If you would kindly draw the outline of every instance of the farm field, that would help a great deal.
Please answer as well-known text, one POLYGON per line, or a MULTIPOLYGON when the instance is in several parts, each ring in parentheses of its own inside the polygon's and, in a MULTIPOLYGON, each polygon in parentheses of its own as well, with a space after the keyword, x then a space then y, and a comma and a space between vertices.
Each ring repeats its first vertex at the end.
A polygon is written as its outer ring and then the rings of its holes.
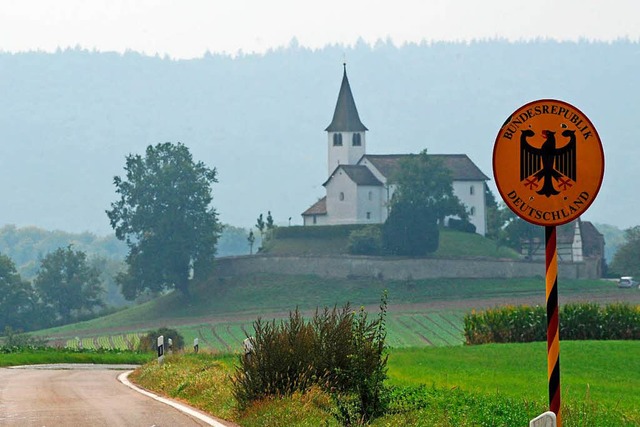
MULTIPOLYGON (((463 330, 463 312, 434 311, 427 313, 389 313, 387 320, 388 336, 387 341, 390 347, 395 348, 430 346, 445 346, 460 345, 464 343, 463 330)), ((225 322, 215 322, 196 325, 182 325, 175 328, 183 335, 187 348, 197 337, 201 349, 219 353, 229 353, 240 351, 242 340, 253 331, 252 321, 227 321, 225 322)), ((79 338, 57 339, 56 343, 61 346, 74 349, 106 349, 135 350, 144 332, 136 332, 89 336, 79 338)))
MULTIPOLYGON (((165 326, 177 329, 183 334, 187 348, 198 337, 201 348, 219 352, 237 351, 247 332, 251 333, 253 323, 259 316, 266 320, 286 318, 289 311, 298 307, 306 316, 312 316, 316 307, 342 305, 349 301, 354 309, 364 305, 369 313, 375 313, 382 291, 388 289, 388 343, 392 348, 454 346, 463 344, 463 316, 470 311, 505 305, 545 305, 543 278, 507 280, 472 279, 395 281, 322 279, 310 276, 286 276, 258 275, 200 284, 195 287, 192 302, 184 302, 179 294, 171 293, 149 302, 97 319, 37 332, 34 334, 49 337, 52 345, 78 348, 80 341, 83 348, 130 349, 136 347, 141 335, 150 330, 165 326)), ((559 284, 560 303, 589 301, 598 303, 621 302, 640 304, 640 292, 629 289, 618 289, 613 282, 602 280, 563 281, 559 284)))

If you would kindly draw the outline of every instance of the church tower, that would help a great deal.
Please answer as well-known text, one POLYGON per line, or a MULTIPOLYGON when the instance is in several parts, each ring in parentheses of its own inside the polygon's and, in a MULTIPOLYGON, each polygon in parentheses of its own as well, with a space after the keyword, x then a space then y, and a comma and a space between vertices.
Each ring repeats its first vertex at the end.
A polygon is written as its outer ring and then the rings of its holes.
POLYGON ((365 153, 366 143, 365 133, 368 129, 363 124, 360 120, 353 96, 350 87, 346 72, 346 64, 343 64, 344 69, 342 81, 332 121, 329 126, 325 129, 328 134, 328 176, 330 176, 339 165, 355 165, 365 153))

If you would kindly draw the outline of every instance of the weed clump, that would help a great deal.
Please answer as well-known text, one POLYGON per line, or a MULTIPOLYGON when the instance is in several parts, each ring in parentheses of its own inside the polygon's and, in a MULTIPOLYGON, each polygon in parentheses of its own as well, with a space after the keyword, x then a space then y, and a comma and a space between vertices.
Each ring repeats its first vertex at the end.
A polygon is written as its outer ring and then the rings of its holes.
POLYGON ((162 327, 156 330, 150 331, 140 338, 140 342, 138 346, 138 351, 145 352, 155 352, 157 347, 157 338, 164 335, 165 345, 167 345, 169 337, 172 341, 173 350, 180 350, 184 348, 184 337, 175 329, 164 327, 162 327))
POLYGON ((326 307, 322 310, 317 309, 312 319, 306 321, 298 309, 290 313, 287 321, 264 321, 259 318, 254 323, 255 337, 251 337, 254 350, 240 357, 233 376, 233 393, 240 407, 245 407, 253 401, 272 396, 287 396, 317 386, 331 394, 336 404, 335 416, 346 425, 364 422, 384 413, 383 383, 386 378, 387 350, 385 342, 386 336, 385 322, 387 301, 386 291, 381 300, 379 316, 370 321, 364 308, 354 312, 348 303, 339 310, 335 305, 332 310, 326 307))

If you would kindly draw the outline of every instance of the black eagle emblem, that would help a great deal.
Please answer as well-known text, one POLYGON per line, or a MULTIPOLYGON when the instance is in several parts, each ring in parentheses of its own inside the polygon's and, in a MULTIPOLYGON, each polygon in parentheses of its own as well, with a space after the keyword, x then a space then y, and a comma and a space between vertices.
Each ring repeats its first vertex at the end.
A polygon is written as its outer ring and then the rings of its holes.
POLYGON ((542 135, 546 140, 539 149, 533 146, 526 139, 536 134, 530 129, 521 131, 520 147, 520 180, 531 189, 537 189, 539 184, 542 180, 542 186, 536 193, 548 197, 560 194, 554 185, 554 179, 558 184, 560 189, 565 190, 573 185, 576 180, 576 139, 574 130, 564 130, 561 135, 568 138, 568 142, 559 149, 556 145, 555 131, 543 130, 542 135))

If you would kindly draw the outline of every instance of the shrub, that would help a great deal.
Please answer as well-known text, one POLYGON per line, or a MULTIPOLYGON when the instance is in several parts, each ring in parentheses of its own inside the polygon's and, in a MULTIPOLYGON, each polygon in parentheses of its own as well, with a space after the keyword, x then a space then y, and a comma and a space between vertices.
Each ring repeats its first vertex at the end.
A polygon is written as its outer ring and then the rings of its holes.
POLYGON ((468 233, 476 233, 476 226, 471 223, 467 220, 458 219, 454 218, 448 218, 448 227, 451 229, 460 231, 468 233))
POLYGON ((349 235, 348 250, 350 254, 369 255, 379 255, 382 250, 382 234, 379 226, 370 225, 360 229, 351 231, 349 235))
POLYGON ((321 311, 317 309, 313 319, 305 321, 298 309, 290 313, 288 321, 266 322, 259 319, 254 322, 254 352, 248 356, 241 355, 233 377, 233 393, 241 408, 245 407, 252 401, 271 396, 290 395, 297 391, 305 391, 315 384, 331 393, 339 409, 335 415, 347 425, 359 420, 369 420, 383 412, 382 384, 386 376, 386 292, 382 297, 379 317, 371 322, 367 318, 367 313, 362 309, 355 314, 348 303, 340 311, 335 306, 331 311, 326 307, 321 311))
POLYGON ((164 336, 165 348, 168 344, 168 339, 171 338, 173 346, 173 350, 180 350, 184 348, 184 338, 177 330, 165 327, 162 327, 154 331, 150 331, 145 335, 140 338, 140 342, 138 346, 138 351, 147 352, 155 352, 157 348, 157 339, 160 335, 164 336))
POLYGON ((395 203, 382 229, 384 250, 394 255, 405 256, 424 256, 437 250, 439 245, 439 230, 435 213, 431 210, 421 206, 416 207, 408 203, 395 203))
POLYGON ((44 337, 35 336, 23 333, 21 330, 14 330, 11 326, 6 326, 3 332, 4 338, 0 348, 13 349, 18 350, 28 348, 44 348, 47 346, 48 338, 44 337))

